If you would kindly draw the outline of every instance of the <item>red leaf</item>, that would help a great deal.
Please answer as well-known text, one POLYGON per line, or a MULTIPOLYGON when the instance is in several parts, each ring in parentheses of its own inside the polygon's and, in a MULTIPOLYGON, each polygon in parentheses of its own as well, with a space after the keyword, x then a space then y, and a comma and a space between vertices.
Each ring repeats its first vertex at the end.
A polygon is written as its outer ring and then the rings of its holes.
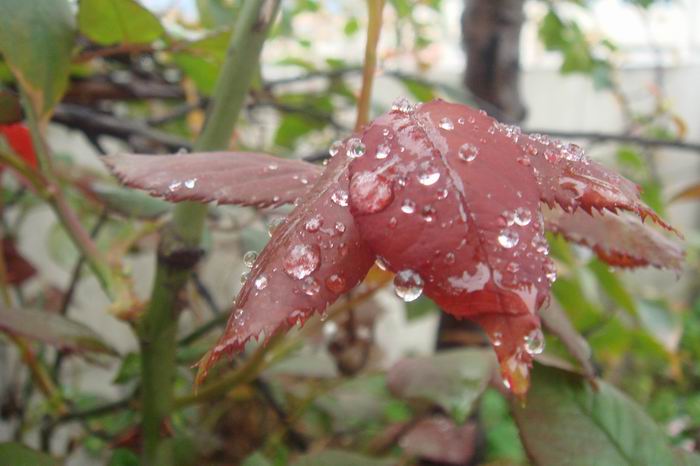
POLYGON ((464 465, 469 463, 475 455, 477 438, 478 433, 476 424, 472 422, 459 426, 447 417, 437 415, 422 419, 418 422, 405 434, 401 438, 399 444, 408 454, 433 462, 446 465, 464 465))
POLYGON ((299 205, 277 229, 254 265, 247 280, 234 303, 234 310, 219 341, 200 363, 200 381, 210 366, 225 353, 240 350, 250 338, 264 336, 265 340, 279 331, 304 322, 315 312, 322 312, 342 294, 352 288, 364 278, 374 261, 374 257, 362 240, 347 207, 348 171, 349 160, 337 156, 331 162, 312 190, 305 195, 299 205))
POLYGON ((284 159, 258 153, 232 152, 214 152, 170 155, 143 155, 121 154, 102 158, 114 174, 127 186, 145 190, 155 196, 178 202, 187 200, 207 202, 214 201, 223 204, 235 204, 262 207, 276 206, 289 203, 304 195, 321 174, 322 168, 304 161, 284 159))
POLYGON ((614 215, 608 212, 588 214, 579 210, 573 213, 567 213, 556 209, 547 211, 545 215, 547 229, 563 235, 566 239, 589 247, 604 261, 614 266, 629 267, 651 266, 674 269, 680 272, 684 255, 682 249, 678 245, 656 231, 643 224, 639 219, 626 215, 614 215))
POLYGON ((539 191, 531 169, 514 161, 520 149, 505 135, 498 131, 490 132, 491 119, 467 107, 438 101, 421 105, 415 112, 394 111, 375 120, 362 137, 368 155, 356 159, 351 165, 351 208, 363 238, 400 278, 413 276, 424 283, 424 292, 445 310, 458 317, 474 320, 484 328, 494 344, 506 379, 517 394, 527 389, 527 372, 534 353, 540 351, 541 335, 536 312, 548 296, 554 269, 548 257, 539 208, 539 191), (376 158, 376 152, 392 154, 385 158, 376 158))
POLYGON ((37 159, 34 150, 30 132, 24 124, 20 123, 15 123, 7 125, 0 125, 0 132, 6 139, 10 147, 32 168, 37 168, 37 159))
POLYGON ((35 275, 36 271, 32 264, 23 257, 17 250, 13 239, 7 237, 2 239, 3 257, 5 265, 7 285, 21 285, 22 283, 35 275))

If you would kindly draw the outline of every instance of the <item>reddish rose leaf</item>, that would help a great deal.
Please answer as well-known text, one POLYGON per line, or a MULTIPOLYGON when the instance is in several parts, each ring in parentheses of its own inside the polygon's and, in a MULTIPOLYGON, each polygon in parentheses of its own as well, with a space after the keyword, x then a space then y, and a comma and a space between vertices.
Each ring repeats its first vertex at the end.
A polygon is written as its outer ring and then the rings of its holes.
POLYGON ((17 250, 13 239, 7 237, 2 239, 3 255, 5 265, 7 285, 19 285, 35 275, 36 271, 32 264, 23 257, 17 250))
POLYGON ((103 159, 112 172, 127 186, 148 191, 152 195, 176 202, 191 200, 205 202, 215 201, 222 204, 235 204, 262 207, 276 206, 289 203, 304 195, 321 174, 323 168, 298 160, 289 160, 258 153, 234 152, 214 152, 170 155, 143 155, 123 154, 108 156, 103 159))
POLYGON ((348 197, 348 160, 338 156, 328 164, 327 168, 312 190, 303 197, 299 205, 274 232, 270 241, 260 254, 234 304, 234 310, 218 343, 200 362, 200 381, 212 364, 224 354, 240 350, 253 337, 267 339, 276 332, 304 322, 315 312, 322 312, 340 296, 362 280, 374 262, 374 257, 362 240, 347 207, 348 197))
POLYGON ((569 213, 556 209, 545 211, 546 229, 563 235, 569 241, 585 245, 593 250, 601 260, 613 266, 626 267, 654 266, 660 268, 667 268, 681 270, 684 254, 680 246, 646 225, 636 218, 628 215, 616 215, 606 212, 589 214, 579 210, 569 213))
POLYGON ((0 125, 0 134, 5 137, 9 145, 17 155, 19 155, 31 168, 37 168, 37 158, 33 146, 31 135, 29 130, 23 123, 12 123, 14 124, 0 125))
POLYGON ((434 416, 421 420, 400 438, 399 445, 409 454, 430 461, 446 465, 464 465, 469 463, 475 455, 477 438, 477 427, 475 423, 471 422, 461 426, 456 425, 451 419, 443 416, 434 416))
POLYGON ((424 292, 445 310, 458 317, 474 320, 484 328, 493 343, 502 366, 504 377, 517 394, 527 389, 527 373, 533 354, 540 351, 541 333, 536 312, 548 296, 554 269, 548 257, 539 208, 540 194, 531 169, 514 161, 520 150, 503 132, 491 131, 492 119, 465 106, 436 101, 422 105, 414 111, 393 111, 379 118, 367 128, 362 138, 367 156, 355 158, 351 166, 351 208, 363 238, 400 280, 423 282, 424 292))

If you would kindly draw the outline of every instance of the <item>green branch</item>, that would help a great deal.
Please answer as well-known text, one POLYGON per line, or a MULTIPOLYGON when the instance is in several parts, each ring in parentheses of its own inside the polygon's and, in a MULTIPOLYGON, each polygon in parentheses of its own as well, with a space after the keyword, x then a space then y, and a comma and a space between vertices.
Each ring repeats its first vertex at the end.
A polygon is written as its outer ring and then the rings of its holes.
MULTIPOLYGON (((180 307, 179 296, 200 255, 199 246, 207 211, 206 206, 194 203, 181 203, 176 206, 172 220, 163 231, 159 247, 156 277, 149 305, 139 326, 139 335, 142 351, 143 463, 155 466, 172 464, 171 453, 161 437, 161 425, 173 409, 173 387, 176 371, 176 333, 180 307)), ((279 6, 280 0, 246 0, 236 22, 225 62, 209 107, 204 128, 194 147, 198 151, 222 150, 228 147, 254 75, 258 68, 260 53, 279 6)))

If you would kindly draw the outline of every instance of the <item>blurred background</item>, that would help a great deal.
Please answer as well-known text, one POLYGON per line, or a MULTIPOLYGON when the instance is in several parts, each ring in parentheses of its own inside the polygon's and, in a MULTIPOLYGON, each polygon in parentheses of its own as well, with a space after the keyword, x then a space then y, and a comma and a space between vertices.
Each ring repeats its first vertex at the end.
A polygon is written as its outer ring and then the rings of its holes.
MULTIPOLYGON (((644 407, 675 447, 691 452, 700 449, 700 312, 698 269, 700 178, 700 0, 557 0, 386 0, 371 112, 374 119, 403 96, 417 102, 440 98, 480 107, 496 118, 582 145, 590 156, 612 166, 644 188, 643 200, 684 233, 687 259, 682 272, 610 270, 588 252, 552 237, 552 252, 560 268, 553 299, 587 342, 597 374, 644 407)), ((336 447, 369 455, 350 464, 374 464, 370 456, 389 455, 397 465, 529 464, 505 395, 495 388, 478 391, 445 389, 454 380, 436 377, 433 394, 417 405, 397 387, 387 386, 385 371, 408 356, 432 355, 437 347, 469 346, 485 352, 479 330, 445 318, 426 297, 407 305, 385 288, 344 314, 291 337, 297 344, 250 383, 234 388, 223 398, 179 411, 166 428, 182 447, 182 464, 245 464, 249 466, 291 464, 299 451, 336 447), (411 431, 428 412, 438 420, 411 431)), ((171 207, 116 186, 98 157, 115 152, 171 153, 189 149, 204 120, 204 109, 213 90, 240 3, 233 0, 146 0, 129 15, 133 30, 80 17, 81 2, 72 2, 79 30, 67 93, 56 108, 47 135, 71 203, 102 249, 128 263, 138 296, 147 299, 154 276, 156 235, 171 207)), ((36 355, 47 365, 70 409, 57 414, 35 386, 17 350, 0 334, 0 440, 16 439, 64 458, 69 465, 138 464, 138 418, 132 402, 138 389, 138 343, 128 323, 105 312, 110 304, 52 212, 17 180, 3 176, 5 257, 15 298, 22 306, 63 314, 89 328, 89 340, 110 349, 95 354, 71 340, 71 351, 37 344, 36 355)), ((262 62, 231 147, 321 161, 331 143, 352 132, 362 71, 367 23, 365 2, 333 0, 286 0, 263 51, 262 62)), ((242 255, 265 247, 269 225, 289 212, 212 205, 205 255, 187 289, 187 307, 181 319, 177 391, 182 397, 191 392, 192 372, 189 368, 217 337, 247 268, 242 255)), ((547 354, 570 358, 560 341, 548 335, 547 354)), ((0 63, 0 81, 10 90, 15 83, 6 65, 0 63)))

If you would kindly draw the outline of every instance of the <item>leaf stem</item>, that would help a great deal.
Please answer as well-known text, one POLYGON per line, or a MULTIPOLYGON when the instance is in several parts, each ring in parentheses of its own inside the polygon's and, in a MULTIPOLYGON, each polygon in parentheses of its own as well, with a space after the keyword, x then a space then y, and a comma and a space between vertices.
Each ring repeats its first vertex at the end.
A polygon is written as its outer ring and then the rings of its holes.
POLYGON ((355 131, 359 131, 369 120, 372 88, 377 64, 377 49, 381 31, 382 23, 382 14, 385 0, 367 0, 368 16, 369 17, 362 80, 362 85, 358 103, 357 117, 355 127, 355 131))
MULTIPOLYGON (((149 305, 139 326, 139 335, 142 351, 142 397, 143 463, 155 466, 172 464, 171 453, 161 437, 161 426, 173 408, 173 387, 176 370, 176 333, 180 307, 179 296, 201 253, 199 246, 208 208, 200 204, 184 202, 175 207, 172 219, 163 231, 159 245, 157 271, 149 305)), ((228 148, 254 75, 258 67, 260 53, 279 6, 280 0, 246 0, 237 19, 225 62, 209 105, 207 117, 203 130, 194 146, 196 151, 208 151, 228 148)))

